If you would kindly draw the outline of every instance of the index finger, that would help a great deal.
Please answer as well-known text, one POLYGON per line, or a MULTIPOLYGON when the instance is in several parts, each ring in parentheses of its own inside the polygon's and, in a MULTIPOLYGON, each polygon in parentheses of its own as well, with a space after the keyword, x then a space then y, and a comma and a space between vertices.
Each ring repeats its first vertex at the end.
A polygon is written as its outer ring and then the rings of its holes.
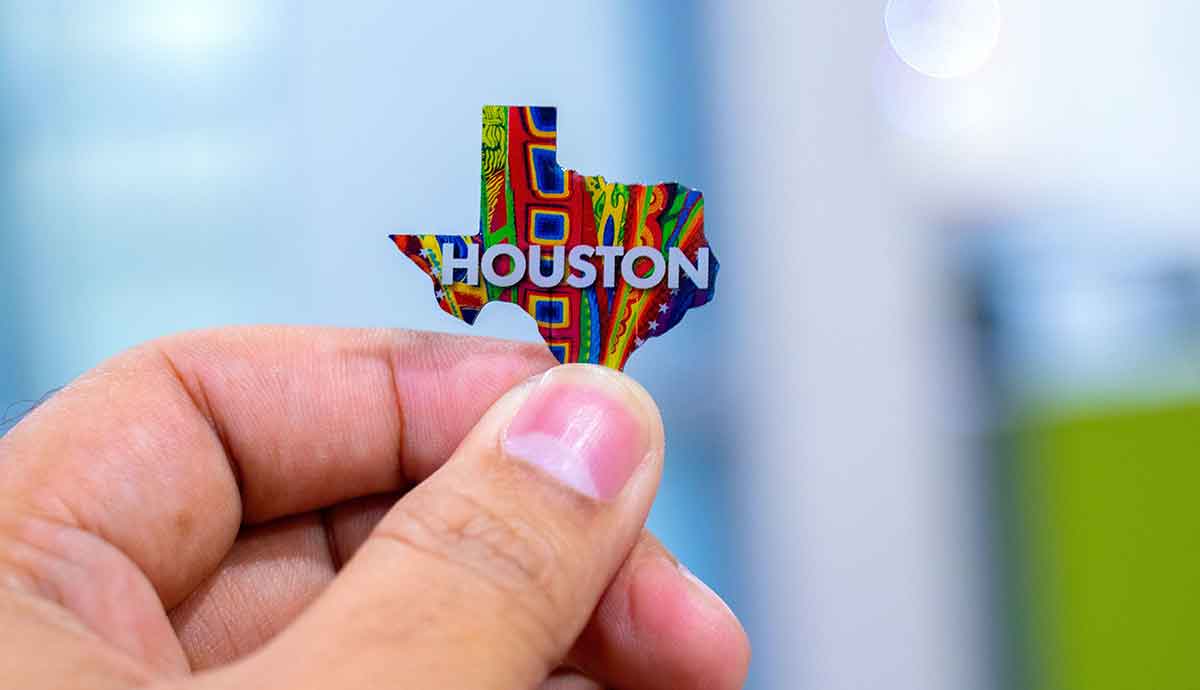
POLYGON ((516 383, 556 363, 543 346, 402 331, 261 327, 189 333, 153 342, 116 357, 65 388, 0 439, 0 497, 36 515, 90 532, 119 549, 145 574, 167 609, 175 605, 217 566, 244 522, 257 522, 329 505, 353 497, 401 489, 410 478, 426 476, 447 457, 485 409, 516 383))

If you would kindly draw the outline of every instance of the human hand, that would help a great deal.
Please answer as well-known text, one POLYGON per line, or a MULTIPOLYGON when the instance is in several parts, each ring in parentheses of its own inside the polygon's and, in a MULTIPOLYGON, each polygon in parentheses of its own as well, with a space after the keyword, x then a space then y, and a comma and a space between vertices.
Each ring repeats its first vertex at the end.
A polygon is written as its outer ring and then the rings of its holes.
POLYGON ((590 366, 561 366, 536 379, 556 362, 542 346, 403 332, 287 328, 242 328, 181 335, 146 344, 112 359, 57 393, 0 440, 0 687, 38 688, 507 688, 612 686, 634 690, 741 687, 750 649, 738 622, 713 593, 687 574, 643 527, 661 473, 663 433, 656 407, 644 390, 622 375, 590 366), (575 672, 546 677, 562 665, 575 672))

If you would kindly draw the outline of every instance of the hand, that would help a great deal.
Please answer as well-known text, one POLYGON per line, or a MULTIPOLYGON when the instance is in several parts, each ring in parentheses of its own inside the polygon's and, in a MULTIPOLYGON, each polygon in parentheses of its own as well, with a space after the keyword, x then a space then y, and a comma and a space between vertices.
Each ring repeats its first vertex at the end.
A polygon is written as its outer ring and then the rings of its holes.
POLYGON ((38 408, 0 440, 0 688, 125 688, 151 685, 184 688, 511 688, 612 686, 631 689, 736 688, 744 681, 749 652, 744 632, 716 595, 687 574, 643 527, 661 473, 663 433, 656 406, 644 390, 622 375, 590 366, 557 366, 542 346, 400 332, 281 328, 246 328, 182 335, 140 346, 88 373, 38 408))

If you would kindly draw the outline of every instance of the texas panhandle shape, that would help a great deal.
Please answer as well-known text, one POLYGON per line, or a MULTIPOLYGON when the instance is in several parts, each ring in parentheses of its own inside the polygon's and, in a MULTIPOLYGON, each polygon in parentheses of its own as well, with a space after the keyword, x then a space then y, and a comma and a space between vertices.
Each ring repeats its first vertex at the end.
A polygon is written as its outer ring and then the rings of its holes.
POLYGON ((719 264, 703 236, 704 195, 676 183, 645 185, 615 183, 559 167, 556 155, 556 111, 554 107, 484 106, 483 113, 481 171, 480 229, 477 235, 390 235, 397 247, 432 278, 436 300, 444 311, 472 325, 485 304, 495 301, 516 303, 535 320, 542 336, 559 362, 590 362, 622 370, 635 348, 673 328, 688 310, 712 300, 719 264))

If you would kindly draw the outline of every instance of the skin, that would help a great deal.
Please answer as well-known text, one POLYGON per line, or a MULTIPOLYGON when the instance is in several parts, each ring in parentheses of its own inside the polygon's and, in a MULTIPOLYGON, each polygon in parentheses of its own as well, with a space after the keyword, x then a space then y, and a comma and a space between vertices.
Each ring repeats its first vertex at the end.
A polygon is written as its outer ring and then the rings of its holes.
POLYGON ((741 688, 749 661, 749 644, 737 619, 713 593, 689 575, 643 526, 663 467, 663 431, 657 409, 647 393, 625 376, 574 364, 553 373, 568 385, 601 386, 635 416, 645 435, 646 455, 614 501, 599 501, 572 491, 532 466, 506 456, 499 438, 532 389, 531 379, 556 364, 544 347, 401 331, 295 328, 240 328, 185 334, 151 342, 115 357, 61 390, 0 440, 0 686, 29 688, 368 688, 373 687, 710 689, 741 688))

